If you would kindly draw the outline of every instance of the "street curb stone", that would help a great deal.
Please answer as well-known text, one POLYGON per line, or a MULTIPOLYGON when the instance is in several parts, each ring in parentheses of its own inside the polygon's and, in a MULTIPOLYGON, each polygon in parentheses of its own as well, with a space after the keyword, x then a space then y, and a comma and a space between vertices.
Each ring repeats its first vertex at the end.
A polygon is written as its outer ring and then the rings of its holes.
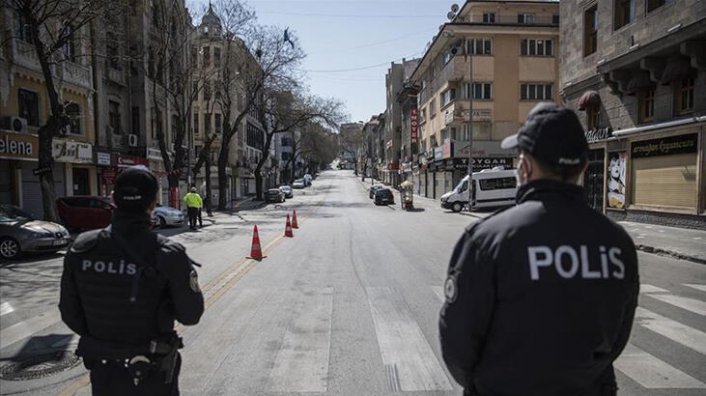
POLYGON ((677 252, 672 250, 664 249, 642 244, 636 244, 635 246, 637 250, 647 253, 663 256, 670 257, 678 259, 706 265, 706 260, 701 258, 677 252))

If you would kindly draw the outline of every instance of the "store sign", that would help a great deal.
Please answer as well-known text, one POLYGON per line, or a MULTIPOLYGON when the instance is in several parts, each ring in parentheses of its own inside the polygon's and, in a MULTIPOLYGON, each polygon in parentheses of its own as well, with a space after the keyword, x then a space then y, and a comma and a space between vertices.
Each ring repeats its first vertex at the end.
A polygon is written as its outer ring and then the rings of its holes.
POLYGON ((92 145, 88 143, 70 141, 61 139, 54 139, 52 142, 52 154, 56 162, 77 163, 93 163, 93 152, 92 145))
POLYGON ((96 154, 96 164, 99 165, 106 166, 110 166, 111 164, 111 155, 109 152, 97 151, 96 154))
POLYGON ((633 158, 642 158, 656 156, 672 155, 676 154, 697 153, 698 134, 694 133, 693 134, 681 135, 643 141, 633 142, 631 152, 633 158))
POLYGON ((442 154, 442 158, 444 159, 451 158, 454 156, 454 152, 453 147, 454 149, 454 143, 450 141, 446 141, 442 146, 443 153, 442 154))
POLYGON ((141 165, 148 166, 149 164, 147 159, 140 157, 128 156, 122 155, 118 155, 116 159, 117 166, 123 168, 137 165, 141 165))
POLYGON ((38 137, 35 135, 4 132, 0 132, 0 158, 19 159, 38 159, 38 137))
POLYGON ((473 171, 479 171, 485 169, 491 169, 497 167, 502 167, 505 169, 511 169, 513 165, 513 157, 504 157, 500 158, 486 157, 480 157, 478 158, 473 158, 473 171))
POLYGON ((163 160, 160 149, 151 148, 147 148, 146 151, 146 156, 149 160, 162 161, 164 161, 163 160))
POLYGON ((443 147, 439 146, 435 147, 434 148, 434 159, 435 161, 442 160, 444 152, 443 151, 443 147))
POLYGON ((414 144, 418 143, 418 130, 419 126, 418 119, 418 109, 416 108, 412 108, 410 114, 410 119, 411 129, 410 133, 411 137, 411 143, 414 144))
POLYGON ((606 128, 594 129, 585 131, 585 136, 588 142, 591 143, 601 140, 604 140, 612 137, 612 128, 608 127, 606 128))

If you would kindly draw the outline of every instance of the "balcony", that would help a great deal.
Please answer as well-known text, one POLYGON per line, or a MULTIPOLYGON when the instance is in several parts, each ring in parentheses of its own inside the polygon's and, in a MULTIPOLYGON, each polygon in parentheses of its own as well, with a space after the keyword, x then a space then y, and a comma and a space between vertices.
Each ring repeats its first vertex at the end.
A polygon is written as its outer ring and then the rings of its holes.
POLYGON ((109 66, 107 68, 107 73, 106 73, 108 80, 121 85, 126 85, 125 78, 125 74, 123 70, 119 70, 109 66))
POLYGON ((14 39, 13 51, 12 56, 15 63, 24 67, 35 70, 40 70, 39 60, 37 56, 36 51, 33 45, 29 43, 19 39, 14 39))
POLYGON ((551 16, 530 16, 526 15, 521 17, 516 13, 514 14, 504 14, 498 15, 496 14, 493 22, 484 22, 484 18, 482 14, 471 15, 469 21, 467 17, 462 20, 458 20, 457 22, 464 23, 468 23, 486 25, 493 26, 491 25, 510 26, 540 26, 544 27, 549 26, 559 27, 559 22, 558 18, 551 16))
POLYGON ((63 77, 64 81, 80 86, 87 88, 92 88, 92 76, 91 69, 87 66, 72 62, 68 61, 62 62, 63 68, 63 77))

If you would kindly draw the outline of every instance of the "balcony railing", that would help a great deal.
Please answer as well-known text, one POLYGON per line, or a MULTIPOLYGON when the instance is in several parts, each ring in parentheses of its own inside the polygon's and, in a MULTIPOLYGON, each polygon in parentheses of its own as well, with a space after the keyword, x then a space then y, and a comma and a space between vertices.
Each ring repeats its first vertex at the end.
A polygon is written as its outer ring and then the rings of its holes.
POLYGON ((63 64, 63 70, 64 72, 63 77, 65 81, 81 86, 88 88, 92 87, 91 70, 89 67, 76 63, 68 61, 64 61, 63 64))
POLYGON ((39 70, 39 63, 36 51, 33 45, 29 43, 19 39, 15 39, 13 49, 13 60, 18 64, 25 67, 33 69, 39 70))
POLYGON ((518 16, 517 14, 499 15, 495 15, 494 19, 489 20, 486 16, 485 21, 483 15, 477 14, 479 15, 471 15, 470 20, 466 16, 465 20, 460 20, 457 22, 468 23, 494 25, 507 25, 530 26, 559 26, 559 21, 557 17, 547 16, 530 16, 525 14, 525 16, 518 16))

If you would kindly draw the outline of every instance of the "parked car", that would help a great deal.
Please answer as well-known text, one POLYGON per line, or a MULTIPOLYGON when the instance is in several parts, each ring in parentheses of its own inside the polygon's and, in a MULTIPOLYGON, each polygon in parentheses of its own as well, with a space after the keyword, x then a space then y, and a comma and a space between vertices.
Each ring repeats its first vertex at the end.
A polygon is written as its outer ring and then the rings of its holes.
POLYGON ((380 188, 375 192, 374 203, 376 205, 391 204, 395 204, 394 199, 393 192, 388 188, 380 188))
POLYGON ((309 174, 305 174, 303 177, 304 183, 305 181, 306 186, 310 186, 312 183, 313 177, 309 174))
POLYGON ((56 200, 59 217, 67 229, 77 231, 94 229, 106 227, 110 224, 115 206, 109 197, 89 196, 73 196, 69 197, 63 197, 56 200))
POLYGON ((70 236, 66 228, 53 222, 37 220, 14 205, 0 204, 0 257, 4 259, 14 259, 23 253, 38 252, 55 252, 68 246, 70 242, 70 236))
POLYGON ((152 212, 152 217, 156 220, 158 225, 163 228, 167 226, 175 226, 184 225, 185 219, 183 212, 177 209, 170 207, 157 204, 157 205, 152 212))
POLYGON ((375 194, 376 191, 382 188, 384 188, 384 186, 380 185, 374 185, 369 188, 369 198, 372 199, 374 198, 375 194))
POLYGON ((285 202, 285 195, 280 189, 276 188, 271 188, 266 191, 264 195, 265 197, 265 201, 268 202, 274 202, 281 203, 285 202))
POLYGON ((281 191, 285 194, 285 198, 293 198, 293 192, 292 188, 288 185, 283 185, 279 187, 280 191, 281 191))
POLYGON ((302 189, 306 187, 306 184, 304 180, 302 179, 298 179, 293 182, 292 187, 295 189, 302 189))

